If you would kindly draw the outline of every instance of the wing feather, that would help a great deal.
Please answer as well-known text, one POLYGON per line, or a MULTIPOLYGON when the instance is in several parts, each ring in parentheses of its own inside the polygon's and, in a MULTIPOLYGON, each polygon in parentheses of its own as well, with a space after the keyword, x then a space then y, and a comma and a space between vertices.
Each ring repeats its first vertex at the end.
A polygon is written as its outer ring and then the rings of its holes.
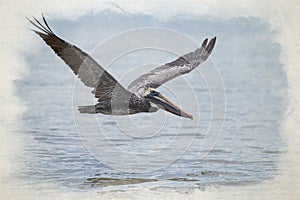
POLYGON ((99 98, 99 101, 103 100, 112 99, 112 93, 116 91, 126 94, 131 93, 123 87, 116 79, 99 65, 93 58, 83 51, 77 47, 65 41, 57 36, 51 29, 43 16, 42 15, 44 25, 35 18, 34 17, 34 21, 28 19, 30 23, 34 25, 38 30, 30 29, 41 37, 52 49, 71 69, 80 79, 85 85, 94 89, 93 93, 94 93, 96 98, 99 98))
POLYGON ((128 90, 141 96, 145 89, 150 88, 156 88, 160 86, 168 81, 177 77, 183 74, 190 72, 202 63, 207 60, 211 53, 215 45, 216 37, 213 37, 208 43, 208 39, 204 40, 200 48, 197 49, 193 52, 188 53, 169 63, 163 65, 154 69, 148 73, 143 75, 139 77, 135 80, 128 86, 128 90))

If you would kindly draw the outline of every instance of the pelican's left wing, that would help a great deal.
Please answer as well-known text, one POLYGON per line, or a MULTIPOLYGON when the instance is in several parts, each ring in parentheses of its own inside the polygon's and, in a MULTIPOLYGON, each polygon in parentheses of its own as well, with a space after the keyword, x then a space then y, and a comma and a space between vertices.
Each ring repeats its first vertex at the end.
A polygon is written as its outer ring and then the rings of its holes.
POLYGON ((130 96, 131 93, 127 90, 110 74, 104 69, 90 56, 77 47, 65 41, 59 37, 51 30, 44 17, 43 18, 44 25, 36 19, 34 18, 35 22, 28 19, 38 30, 32 30, 37 34, 50 46, 53 50, 71 69, 75 73, 85 85, 94 89, 93 93, 94 93, 96 98, 98 98, 98 101, 107 100, 112 98, 113 92, 117 96, 123 96, 125 95, 130 96))
POLYGON ((200 48, 199 48, 194 51, 182 56, 175 60, 169 63, 167 63, 153 70, 148 73, 141 76, 135 80, 128 86, 128 90, 134 93, 141 95, 146 89, 150 87, 152 88, 156 88, 160 86, 168 81, 181 75, 190 72, 202 63, 208 58, 212 51, 214 47, 216 40, 216 36, 208 42, 208 38, 204 40, 200 48))

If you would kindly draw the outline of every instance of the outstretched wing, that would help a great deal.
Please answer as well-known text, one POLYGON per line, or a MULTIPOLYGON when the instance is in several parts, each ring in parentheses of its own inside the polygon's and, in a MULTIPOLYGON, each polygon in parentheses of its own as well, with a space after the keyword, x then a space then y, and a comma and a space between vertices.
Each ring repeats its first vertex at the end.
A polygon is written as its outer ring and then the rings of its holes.
POLYGON ((174 61, 165 64, 153 70, 148 73, 141 76, 135 80, 128 86, 128 90, 141 96, 145 89, 150 88, 156 88, 160 86, 168 81, 181 75, 190 72, 202 63, 208 58, 212 51, 214 47, 216 40, 216 36, 208 42, 208 38, 204 40, 200 48, 199 48, 194 51, 180 57, 174 61))
POLYGON ((34 17, 34 21, 28 19, 30 23, 34 25, 39 30, 32 30, 42 38, 53 50, 71 69, 80 79, 85 85, 94 89, 93 93, 94 93, 96 98, 99 98, 99 101, 111 99, 113 92, 120 92, 126 94, 131 93, 123 87, 116 79, 100 66, 94 59, 77 47, 67 42, 55 35, 55 34, 50 28, 43 15, 44 25, 35 18, 34 17))

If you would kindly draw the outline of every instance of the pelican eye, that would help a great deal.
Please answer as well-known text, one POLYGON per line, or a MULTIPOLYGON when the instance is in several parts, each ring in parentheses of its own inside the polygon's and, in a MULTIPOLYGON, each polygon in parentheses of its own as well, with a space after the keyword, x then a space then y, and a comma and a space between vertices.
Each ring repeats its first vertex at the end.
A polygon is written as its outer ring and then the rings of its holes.
POLYGON ((151 88, 149 88, 144 92, 144 96, 147 97, 147 96, 150 97, 159 96, 160 93, 156 90, 151 88))
POLYGON ((151 92, 151 96, 152 95, 158 96, 159 94, 159 92, 154 90, 151 90, 150 94, 151 92))

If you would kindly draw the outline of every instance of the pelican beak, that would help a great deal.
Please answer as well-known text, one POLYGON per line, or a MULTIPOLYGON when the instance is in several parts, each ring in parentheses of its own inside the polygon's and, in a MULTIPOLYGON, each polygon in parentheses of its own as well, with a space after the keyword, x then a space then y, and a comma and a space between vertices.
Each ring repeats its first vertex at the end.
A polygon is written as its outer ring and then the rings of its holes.
POLYGON ((160 108, 176 115, 181 116, 187 118, 189 118, 193 120, 193 116, 187 113, 177 106, 167 98, 160 93, 159 93, 155 95, 148 95, 144 98, 146 98, 157 105, 160 108))

